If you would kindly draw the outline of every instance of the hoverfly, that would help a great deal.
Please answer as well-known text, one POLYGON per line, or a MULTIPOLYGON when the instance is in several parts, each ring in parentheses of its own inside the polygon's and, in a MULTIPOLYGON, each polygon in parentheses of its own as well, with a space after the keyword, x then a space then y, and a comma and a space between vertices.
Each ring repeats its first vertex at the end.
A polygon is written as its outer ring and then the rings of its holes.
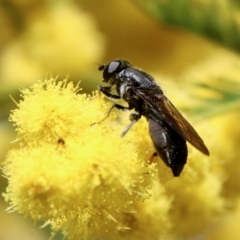
POLYGON ((123 137, 131 127, 143 116, 147 119, 149 126, 149 132, 157 153, 153 154, 158 154, 167 166, 170 167, 174 176, 179 176, 183 169, 183 168, 187 161, 188 151, 186 141, 187 141, 202 153, 209 156, 209 151, 201 138, 195 130, 167 98, 160 87, 155 81, 154 78, 147 73, 137 68, 134 68, 128 60, 121 59, 111 61, 107 64, 99 66, 99 71, 103 71, 103 81, 109 85, 107 86, 99 86, 99 90, 108 98, 114 100, 122 99, 128 103, 128 107, 123 106, 115 103, 109 111, 108 116, 112 109, 116 108, 120 110, 136 110, 130 116, 131 123, 126 127, 122 134, 123 137), (111 94, 115 88, 117 94, 111 94))

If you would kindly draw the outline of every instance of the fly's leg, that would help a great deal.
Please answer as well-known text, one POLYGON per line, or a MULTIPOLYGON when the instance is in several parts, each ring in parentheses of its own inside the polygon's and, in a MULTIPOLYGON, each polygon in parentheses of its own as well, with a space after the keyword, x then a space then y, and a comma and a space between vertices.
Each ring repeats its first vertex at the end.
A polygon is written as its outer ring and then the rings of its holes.
POLYGON ((91 126, 97 124, 101 123, 102 122, 108 118, 111 112, 114 108, 116 108, 123 111, 127 111, 131 109, 129 107, 125 107, 121 105, 117 104, 114 104, 109 110, 106 116, 101 120, 92 124, 91 125, 91 126))
POLYGON ((155 156, 156 158, 158 154, 156 153, 158 152, 154 152, 151 156, 148 161, 148 164, 152 164, 154 160, 155 156))
POLYGON ((120 98, 120 96, 112 94, 111 92, 112 88, 108 86, 98 86, 99 91, 103 93, 108 99, 113 100, 119 100, 120 98))
MULTIPOLYGON (((107 86, 99 86, 99 91, 100 91, 108 98, 112 100, 119 100, 120 98, 120 96, 112 94, 111 91, 112 90, 111 87, 107 86)), ((131 122, 124 130, 121 135, 121 137, 123 137, 137 121, 141 118, 141 114, 139 113, 132 113, 129 118, 131 122)), ((110 114, 114 107, 115 108, 116 108, 123 111, 127 111, 133 109, 133 107, 129 106, 130 107, 125 107, 121 105, 117 104, 114 104, 109 110, 105 118, 104 118, 100 121, 92 124, 92 125, 101 123, 102 122, 109 117, 110 114)))
MULTIPOLYGON (((119 100, 120 98, 120 96, 112 94, 111 91, 112 88, 108 86, 98 86, 99 91, 103 93, 108 99, 113 100, 119 100)), ((91 126, 97 124, 98 124, 102 122, 108 118, 110 114, 114 107, 115 108, 122 110, 129 110, 129 108, 128 107, 124 107, 118 104, 114 104, 109 110, 106 116, 107 117, 105 117, 101 120, 92 124, 91 125, 91 126)))
POLYGON ((131 128, 141 117, 141 114, 139 113, 132 113, 129 117, 129 118, 131 122, 124 130, 121 135, 122 138, 131 128))

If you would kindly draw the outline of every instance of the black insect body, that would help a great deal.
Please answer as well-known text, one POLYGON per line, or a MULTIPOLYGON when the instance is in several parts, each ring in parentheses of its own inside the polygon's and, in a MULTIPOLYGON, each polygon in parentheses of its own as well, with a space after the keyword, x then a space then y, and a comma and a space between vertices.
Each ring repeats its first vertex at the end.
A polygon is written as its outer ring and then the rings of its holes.
POLYGON ((171 168, 174 176, 179 176, 186 162, 188 153, 186 142, 186 140, 173 129, 167 126, 161 125, 151 119, 148 119, 149 125, 149 131, 154 145, 158 153, 161 158, 165 163, 165 164, 171 168))
POLYGON ((101 65, 98 70, 103 71, 103 82, 108 83, 108 86, 99 86, 99 90, 110 99, 114 100, 123 99, 128 103, 128 108, 115 103, 109 111, 110 112, 114 107, 121 110, 136 110, 130 116, 131 123, 126 127, 122 134, 123 137, 131 127, 135 123, 140 119, 142 115, 145 116, 149 124, 149 132, 157 152, 167 166, 171 168, 174 176, 179 176, 185 164, 186 164, 188 152, 186 142, 187 141, 205 155, 209 155, 209 152, 202 139, 194 129, 166 97, 160 87, 150 75, 138 69, 133 67, 131 63, 122 59, 114 60, 105 65, 101 65), (116 88, 117 95, 110 93, 116 88))

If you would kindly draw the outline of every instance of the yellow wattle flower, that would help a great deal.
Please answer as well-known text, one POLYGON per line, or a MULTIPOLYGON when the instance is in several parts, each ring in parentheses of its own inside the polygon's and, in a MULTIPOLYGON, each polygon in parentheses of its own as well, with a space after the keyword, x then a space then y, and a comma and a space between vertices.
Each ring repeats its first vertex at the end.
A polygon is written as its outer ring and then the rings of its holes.
POLYGON ((108 232, 127 227, 124 221, 124 215, 136 211, 134 206, 137 202, 142 201, 150 197, 149 191, 155 174, 154 165, 147 165, 147 151, 138 154, 136 150, 137 146, 133 140, 136 136, 134 132, 124 139, 119 136, 123 128, 115 124, 113 129, 118 129, 119 134, 112 130, 113 114, 101 124, 91 124, 104 118, 110 106, 101 96, 96 93, 92 96, 78 93, 79 88, 66 80, 57 82, 54 78, 43 81, 39 81, 30 88, 22 90, 23 100, 18 103, 18 108, 13 111, 9 119, 15 123, 21 147, 10 151, 4 164, 5 174, 9 181, 9 185, 5 197, 11 204, 13 209, 36 220, 48 221, 52 223, 54 230, 70 228, 68 235, 73 239, 77 236, 81 236, 85 239, 91 239, 90 236, 101 236, 108 232))
POLYGON ((29 88, 21 91, 22 100, 17 104, 17 108, 11 112, 10 120, 14 123, 18 135, 17 139, 20 144, 9 152, 3 165, 5 177, 9 180, 9 184, 4 194, 5 200, 11 204, 10 209, 32 218, 35 222, 39 220, 51 225, 53 231, 61 230, 68 240, 82 239, 91 240, 104 239, 155 240, 179 237, 185 238, 198 235, 218 220, 225 210, 224 206, 225 202, 221 194, 224 179, 214 171, 214 165, 219 161, 212 155, 211 160, 189 147, 189 158, 180 178, 173 178, 171 171, 163 163, 158 157, 153 165, 147 163, 154 150, 149 134, 146 120, 142 117, 123 138, 119 137, 125 125, 120 124, 113 113, 101 123, 94 124, 105 117, 112 103, 103 99, 101 95, 95 93, 91 96, 81 93, 79 87, 66 80, 61 81, 51 78, 43 81, 39 81, 29 88))

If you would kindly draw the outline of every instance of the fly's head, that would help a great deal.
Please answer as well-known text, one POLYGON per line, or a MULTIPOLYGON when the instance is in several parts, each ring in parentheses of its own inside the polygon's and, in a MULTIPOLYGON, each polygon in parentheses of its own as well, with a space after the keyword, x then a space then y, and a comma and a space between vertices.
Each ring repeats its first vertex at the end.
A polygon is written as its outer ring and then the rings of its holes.
POLYGON ((99 66, 98 70, 101 71, 103 71, 103 82, 110 84, 112 86, 117 84, 118 76, 119 73, 125 69, 128 68, 132 67, 132 64, 129 62, 123 59, 118 59, 120 60, 114 60, 110 62, 107 64, 99 66))

